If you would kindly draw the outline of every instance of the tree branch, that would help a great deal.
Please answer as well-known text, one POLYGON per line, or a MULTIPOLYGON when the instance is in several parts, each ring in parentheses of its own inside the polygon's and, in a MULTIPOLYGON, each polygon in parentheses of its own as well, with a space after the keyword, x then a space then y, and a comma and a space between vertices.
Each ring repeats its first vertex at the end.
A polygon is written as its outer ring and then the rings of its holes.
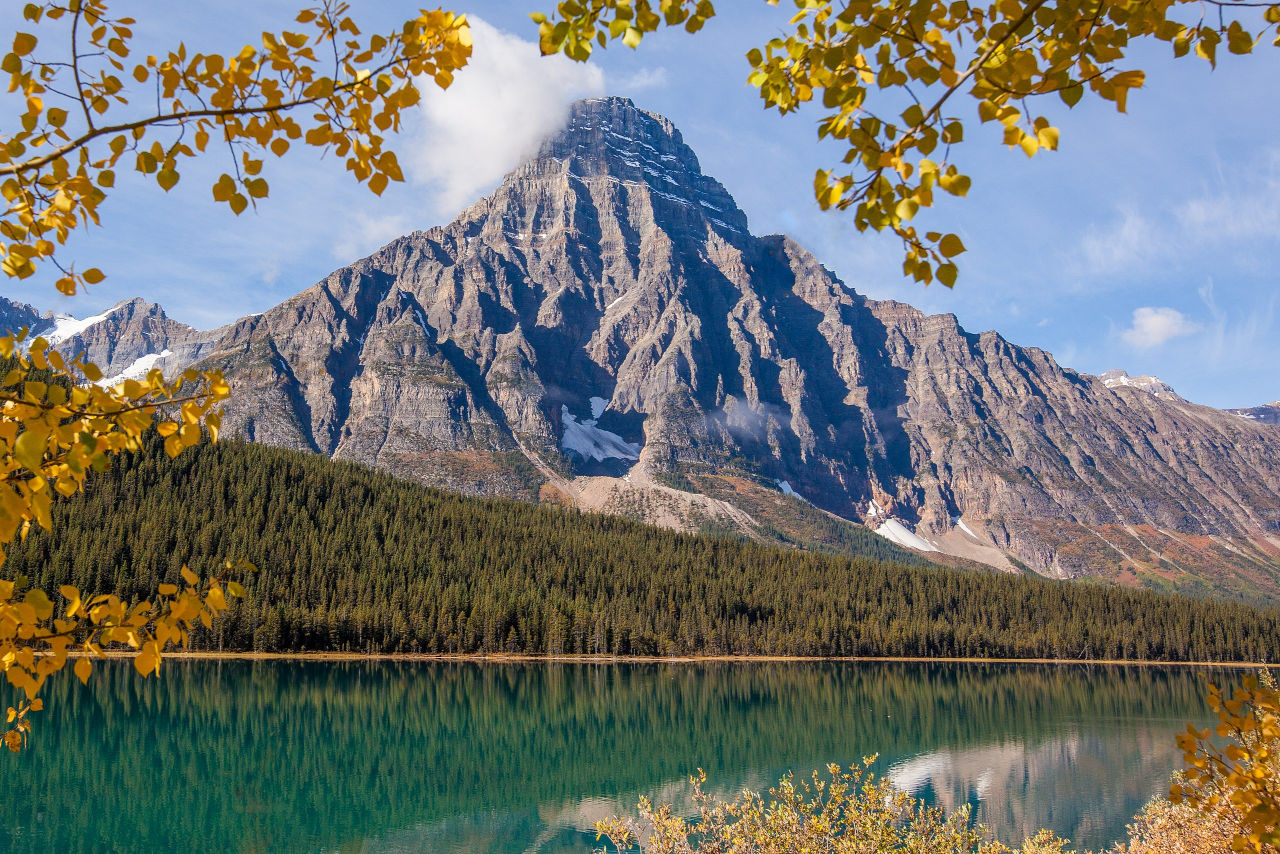
POLYGON ((95 130, 90 107, 86 100, 80 74, 79 63, 79 57, 77 49, 77 32, 83 9, 82 5, 77 4, 75 9, 71 32, 71 65, 78 98, 85 116, 87 125, 91 131, 95 130))
MULTIPOLYGON (((219 109, 188 110, 153 116, 131 122, 98 128, 91 127, 88 132, 41 156, 16 164, 0 167, 0 176, 19 175, 42 167, 102 136, 129 131, 139 128, 176 122, 183 122, 198 118, 222 118, 240 115, 269 115, 323 102, 332 98, 335 93, 352 91, 363 82, 352 80, 334 86, 328 95, 297 99, 278 104, 219 109)), ((404 61, 397 58, 382 65, 371 71, 371 77, 404 61)))

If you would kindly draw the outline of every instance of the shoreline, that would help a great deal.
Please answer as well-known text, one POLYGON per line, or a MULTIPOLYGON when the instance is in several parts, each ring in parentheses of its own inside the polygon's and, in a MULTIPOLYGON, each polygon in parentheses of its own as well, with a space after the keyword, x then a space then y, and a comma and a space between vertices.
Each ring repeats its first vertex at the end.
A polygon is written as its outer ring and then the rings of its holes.
MULTIPOLYGON (((251 652, 165 651, 163 659, 230 661, 402 662, 407 663, 534 664, 691 664, 828 663, 904 663, 969 664, 1012 664, 1069 666, 1162 667, 1259 669, 1271 666, 1264 662, 1167 661, 1149 660, 1021 658, 911 657, 845 657, 746 655, 625 656, 619 655, 562 655, 503 653, 474 653, 460 654, 320 652, 251 652)), ((105 653, 107 659, 130 659, 135 654, 125 650, 112 650, 105 653)))

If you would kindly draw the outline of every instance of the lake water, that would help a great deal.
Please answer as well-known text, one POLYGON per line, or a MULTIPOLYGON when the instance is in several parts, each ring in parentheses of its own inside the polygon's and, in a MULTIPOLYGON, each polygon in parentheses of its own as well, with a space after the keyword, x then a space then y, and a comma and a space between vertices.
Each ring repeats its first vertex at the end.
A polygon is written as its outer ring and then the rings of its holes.
POLYGON ((1172 739, 1188 722, 1208 719, 1202 696, 1206 680, 1236 681, 1240 676, 1191 669, 1012 665, 795 663, 642 665, 168 661, 161 679, 140 680, 126 663, 109 663, 84 687, 70 677, 51 682, 28 752, 0 757, 11 806, 0 834, 0 848, 16 852, 457 852, 579 854, 594 848, 593 821, 632 809, 639 795, 687 804, 686 776, 701 766, 716 793, 766 789, 788 770, 801 773, 879 753, 880 767, 907 789, 947 807, 972 804, 979 819, 1012 844, 1043 825, 1095 850, 1123 836, 1125 824, 1150 796, 1162 792, 1181 759, 1172 739))

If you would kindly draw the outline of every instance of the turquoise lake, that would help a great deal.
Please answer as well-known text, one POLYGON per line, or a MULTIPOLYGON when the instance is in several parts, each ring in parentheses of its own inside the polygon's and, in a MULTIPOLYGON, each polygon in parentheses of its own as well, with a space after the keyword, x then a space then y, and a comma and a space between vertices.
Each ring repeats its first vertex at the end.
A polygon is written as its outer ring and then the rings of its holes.
POLYGON ((1189 721, 1207 721, 1203 692, 1209 678, 1231 685, 1242 673, 1173 668, 901 663, 521 664, 169 660, 160 679, 141 680, 125 662, 103 666, 87 687, 68 677, 50 683, 29 751, 0 758, 7 790, 22 795, 0 831, 0 849, 16 852, 454 852, 580 854, 596 847, 593 821, 632 810, 639 795, 687 805, 686 775, 703 767, 711 790, 728 795, 744 787, 765 790, 790 769, 798 774, 878 753, 878 769, 923 798, 950 807, 972 804, 978 819, 1011 844, 1043 826, 1069 837, 1082 849, 1109 846, 1147 799, 1163 791, 1181 759, 1173 738, 1189 721))

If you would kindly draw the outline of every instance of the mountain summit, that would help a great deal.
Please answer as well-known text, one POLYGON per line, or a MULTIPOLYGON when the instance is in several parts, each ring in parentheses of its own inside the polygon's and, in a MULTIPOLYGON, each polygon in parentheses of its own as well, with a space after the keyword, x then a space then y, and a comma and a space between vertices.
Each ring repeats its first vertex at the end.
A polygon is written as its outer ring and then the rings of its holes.
POLYGON ((684 528, 717 530, 832 549, 859 523, 911 548, 1063 577, 1095 575, 1123 582, 1234 592, 1280 592, 1280 436, 1276 427, 1065 369, 1040 349, 1016 347, 994 332, 967 333, 952 315, 928 316, 905 304, 869 300, 851 291, 797 243, 784 236, 755 237, 726 189, 706 175, 672 123, 619 97, 574 104, 567 127, 450 225, 406 235, 265 313, 208 333, 164 329, 165 369, 196 363, 225 370, 236 392, 225 425, 255 440, 361 461, 416 480, 462 491, 559 502, 684 528))

